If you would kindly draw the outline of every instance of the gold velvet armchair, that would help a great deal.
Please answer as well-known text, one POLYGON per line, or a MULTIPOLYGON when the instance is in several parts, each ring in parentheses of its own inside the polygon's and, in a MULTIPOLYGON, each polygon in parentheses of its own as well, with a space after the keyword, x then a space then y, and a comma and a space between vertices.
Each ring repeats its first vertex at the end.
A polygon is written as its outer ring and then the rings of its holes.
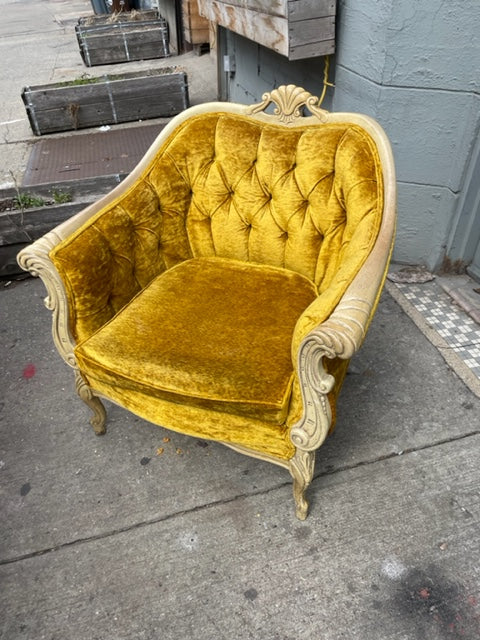
POLYGON ((389 262, 395 226, 395 177, 390 145, 381 127, 369 117, 357 114, 327 112, 318 107, 318 98, 290 84, 264 95, 262 103, 251 106, 225 103, 204 104, 184 111, 167 125, 134 171, 117 188, 19 253, 19 265, 44 280, 47 290, 46 306, 53 312, 53 338, 62 357, 74 369, 77 393, 94 412, 91 422, 97 435, 104 433, 106 414, 100 398, 106 398, 158 425, 193 436, 219 441, 241 452, 285 467, 292 475, 297 517, 306 518, 308 505, 304 494, 313 477, 315 453, 335 424, 335 405, 350 359, 360 346, 377 304, 389 262))

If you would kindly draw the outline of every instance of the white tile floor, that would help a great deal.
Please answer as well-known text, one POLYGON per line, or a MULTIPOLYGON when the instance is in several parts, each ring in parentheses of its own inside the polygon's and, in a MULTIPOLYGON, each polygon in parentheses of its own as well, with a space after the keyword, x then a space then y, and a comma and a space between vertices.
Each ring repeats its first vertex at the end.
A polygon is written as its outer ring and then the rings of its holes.
POLYGON ((480 326, 466 313, 434 282, 422 284, 395 284, 401 292, 423 317, 426 321, 458 355, 475 375, 480 379, 480 326))

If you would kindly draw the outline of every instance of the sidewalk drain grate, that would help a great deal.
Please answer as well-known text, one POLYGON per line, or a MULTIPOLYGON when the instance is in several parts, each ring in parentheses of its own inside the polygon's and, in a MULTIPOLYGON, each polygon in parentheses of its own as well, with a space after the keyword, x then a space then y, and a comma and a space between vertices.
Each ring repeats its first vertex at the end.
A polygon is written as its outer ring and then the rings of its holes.
POLYGON ((136 166, 163 127, 163 124, 153 124, 105 131, 99 131, 52 138, 44 138, 33 144, 23 181, 23 186, 34 186, 46 183, 57 182, 128 173, 136 166))

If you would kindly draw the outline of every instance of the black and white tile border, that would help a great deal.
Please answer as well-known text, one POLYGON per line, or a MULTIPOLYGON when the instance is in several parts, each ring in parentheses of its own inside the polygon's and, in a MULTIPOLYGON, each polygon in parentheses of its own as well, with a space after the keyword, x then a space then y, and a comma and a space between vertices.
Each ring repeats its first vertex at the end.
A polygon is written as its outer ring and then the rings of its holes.
POLYGON ((476 377, 480 379, 480 326, 470 316, 457 306, 454 302, 439 286, 433 282, 422 284, 398 284, 394 285, 422 316, 427 323, 461 359, 476 377))

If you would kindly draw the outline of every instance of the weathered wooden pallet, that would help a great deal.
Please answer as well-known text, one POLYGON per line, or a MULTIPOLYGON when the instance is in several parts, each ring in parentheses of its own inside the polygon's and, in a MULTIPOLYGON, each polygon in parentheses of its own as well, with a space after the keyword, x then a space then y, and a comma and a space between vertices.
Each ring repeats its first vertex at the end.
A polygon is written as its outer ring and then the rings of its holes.
POLYGON ((200 14, 213 22, 277 52, 292 60, 303 59, 331 54, 335 49, 335 26, 336 4, 335 0, 270 0, 266 2, 262 0, 198 0, 200 14))
POLYGON ((71 82, 25 87, 21 93, 34 135, 40 135, 50 133, 160 117, 169 117, 175 115, 189 106, 187 77, 185 72, 170 68, 117 75, 108 75, 71 82))
POLYGON ((95 16, 84 18, 80 18, 75 28, 81 56, 86 66, 91 66, 167 57, 169 56, 168 26, 164 18, 154 11, 118 14, 113 22, 111 16, 95 16))

